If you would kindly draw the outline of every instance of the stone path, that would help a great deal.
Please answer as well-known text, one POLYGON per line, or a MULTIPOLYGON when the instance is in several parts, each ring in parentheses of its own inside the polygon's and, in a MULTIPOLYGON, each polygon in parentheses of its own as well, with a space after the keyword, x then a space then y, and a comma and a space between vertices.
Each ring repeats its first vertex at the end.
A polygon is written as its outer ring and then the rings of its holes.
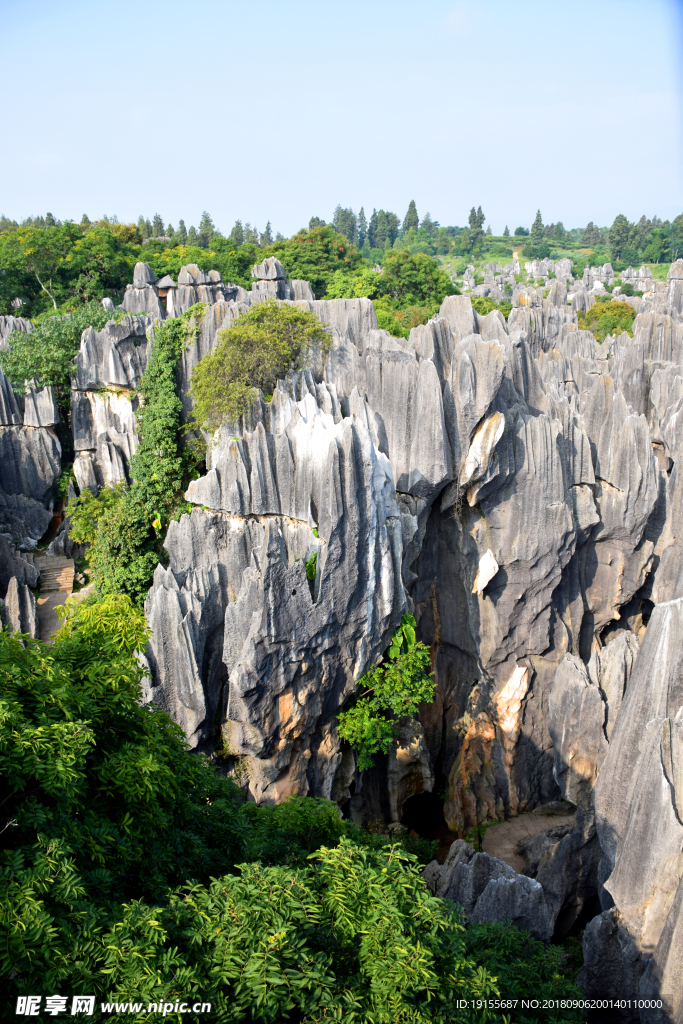
POLYGON ((73 559, 47 556, 35 556, 33 561, 40 572, 40 585, 41 595, 37 602, 38 638, 45 643, 51 643, 53 634, 58 630, 60 624, 57 612, 57 607, 64 604, 72 592, 75 568, 73 559))
POLYGON ((500 859, 521 873, 525 867, 525 861, 516 851, 516 847, 522 839, 557 826, 575 823, 575 814, 564 814, 555 812, 543 813, 532 812, 526 813, 489 827, 484 836, 482 844, 483 852, 500 859))

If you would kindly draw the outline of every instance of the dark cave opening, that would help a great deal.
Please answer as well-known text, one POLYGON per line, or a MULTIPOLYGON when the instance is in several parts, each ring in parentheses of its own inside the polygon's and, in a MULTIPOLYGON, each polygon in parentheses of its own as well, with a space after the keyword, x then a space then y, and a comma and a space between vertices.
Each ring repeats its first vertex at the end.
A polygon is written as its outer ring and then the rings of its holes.
POLYGON ((443 811, 443 801, 434 793, 423 792, 409 797, 403 804, 402 808, 401 823, 407 828, 415 832, 424 839, 437 839, 437 832, 446 827, 443 811))

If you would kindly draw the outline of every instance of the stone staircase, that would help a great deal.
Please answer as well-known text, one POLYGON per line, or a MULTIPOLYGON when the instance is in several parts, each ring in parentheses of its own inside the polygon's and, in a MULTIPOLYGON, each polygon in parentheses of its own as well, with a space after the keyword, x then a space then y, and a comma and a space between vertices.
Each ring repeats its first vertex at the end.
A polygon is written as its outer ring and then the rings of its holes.
POLYGON ((41 594, 48 591, 64 591, 70 595, 73 590, 75 567, 74 560, 66 557, 46 556, 35 556, 33 560, 34 564, 40 573, 40 586, 41 594))

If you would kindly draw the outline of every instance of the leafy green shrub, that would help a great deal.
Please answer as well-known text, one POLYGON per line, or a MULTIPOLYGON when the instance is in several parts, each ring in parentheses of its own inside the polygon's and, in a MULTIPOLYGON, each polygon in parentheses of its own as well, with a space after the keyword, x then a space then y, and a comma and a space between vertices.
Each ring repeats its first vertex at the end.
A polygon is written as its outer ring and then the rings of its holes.
POLYGON ((387 331, 394 337, 399 337, 408 338, 410 332, 403 322, 403 318, 399 319, 396 313, 388 309, 376 305, 376 312, 378 328, 387 331))
POLYGON ((313 582, 315 579, 318 553, 313 551, 305 561, 305 568, 307 577, 309 581, 313 582))
POLYGON ((506 299, 498 301, 494 300, 489 297, 478 296, 472 298, 472 306, 480 315, 484 316, 495 309, 500 310, 506 321, 512 308, 512 303, 506 299))
MULTIPOLYGON (((297 797, 275 808, 245 803, 231 781, 217 776, 205 758, 188 753, 181 730, 161 710, 139 703, 142 667, 136 656, 148 638, 145 620, 125 596, 71 606, 51 648, 30 638, 0 631, 0 770, 5 794, 0 865, 0 969, 12 1007, 17 994, 51 994, 68 989, 93 993, 99 1002, 139 1001, 144 1007, 125 1019, 148 1022, 147 1003, 196 997, 211 1002, 218 1021, 243 1023, 339 1020, 359 1023, 375 1019, 447 1024, 456 998, 479 999, 531 989, 553 998, 576 991, 562 979, 556 956, 524 935, 495 925, 479 939, 460 925, 455 908, 428 894, 416 858, 341 819, 334 803, 297 797), (505 986, 488 970, 488 962, 501 972, 505 986)), ((493 1011, 472 1009, 460 1016, 461 1021, 502 1021, 493 1011)), ((394 636, 399 653, 412 643, 409 621, 394 636)), ((166 1018, 180 1024, 182 1015, 171 1012, 166 1018)))
POLYGON ((616 301, 611 301, 606 297, 601 297, 584 313, 579 313, 578 324, 579 329, 591 331, 599 342, 603 341, 608 334, 620 333, 625 330, 631 336, 633 322, 637 314, 635 309, 628 303, 616 301))
POLYGON ((100 302, 92 301, 76 308, 65 316, 50 314, 42 316, 35 324, 32 332, 14 332, 11 336, 11 347, 0 352, 0 367, 17 393, 23 393, 26 380, 34 380, 37 387, 51 386, 55 388, 59 406, 63 413, 70 409, 70 380, 83 331, 90 326, 100 331, 112 317, 111 313, 104 310, 100 302))
POLYGON ((380 751, 387 754, 398 734, 396 722, 386 714, 392 714, 398 717, 415 715, 420 703, 433 700, 436 683, 432 678, 429 648, 415 640, 415 619, 410 615, 404 614, 400 625, 394 632, 387 654, 388 661, 366 673, 359 679, 356 688, 363 691, 350 709, 337 715, 339 736, 358 750, 357 766, 360 772, 374 765, 374 754, 380 751))
POLYGON ((497 983, 503 995, 519 999, 536 1000, 540 1005, 535 1009, 516 1009, 510 1018, 517 1024, 530 1024, 535 1021, 544 1024, 566 1024, 585 1020, 581 1010, 569 1008, 546 1008, 559 1000, 582 1000, 586 994, 572 981, 577 970, 561 948, 535 940, 528 933, 496 923, 470 925, 465 934, 465 948, 468 955, 476 957, 478 963, 497 978, 497 983))
POLYGON ((257 387, 266 393, 272 393, 276 383, 293 366, 300 365, 309 345, 317 345, 324 350, 329 347, 331 337, 314 314, 289 305, 279 305, 274 300, 258 304, 241 316, 234 325, 220 332, 216 349, 199 361, 192 375, 191 391, 194 403, 194 414, 199 425, 215 430, 225 421, 235 421, 255 398, 257 387))

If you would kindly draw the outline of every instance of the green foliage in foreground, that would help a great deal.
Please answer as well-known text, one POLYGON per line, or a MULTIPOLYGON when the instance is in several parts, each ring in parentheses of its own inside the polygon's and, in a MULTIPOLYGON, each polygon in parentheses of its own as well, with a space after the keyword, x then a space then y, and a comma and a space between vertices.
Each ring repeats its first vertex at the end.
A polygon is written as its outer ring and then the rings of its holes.
POLYGON ((309 346, 316 346, 324 351, 330 346, 330 336, 316 316, 310 312, 272 300, 258 304, 241 315, 234 325, 220 332, 216 348, 199 362, 193 373, 191 387, 195 418, 201 426, 215 431, 224 421, 235 422, 256 398, 258 389, 271 395, 278 379, 284 377, 290 368, 303 365, 309 346))
MULTIPOLYGON (((503 1021, 498 1012, 474 1009, 453 1017, 454 1000, 509 996, 514 986, 550 997, 576 995, 556 954, 503 926, 488 926, 480 952, 476 929, 464 931, 452 906, 428 894, 415 858, 341 820, 333 803, 299 798, 269 809, 243 803, 234 784, 217 776, 204 758, 187 753, 181 731, 161 710, 138 703, 142 669, 134 653, 145 645, 145 618, 120 595, 71 609, 52 646, 0 631, 0 772, 6 798, 2 807, 0 867, 0 964, 10 1016, 19 993, 91 992, 100 1001, 171 1002, 192 997, 213 1003, 216 1019, 223 1022, 391 1022, 503 1021)), ((155 1019, 143 1010, 124 1019, 139 1022, 155 1019)))
POLYGON ((82 333, 89 325, 100 331, 112 317, 111 313, 104 310, 100 302, 92 301, 76 308, 65 316, 49 314, 41 316, 31 332, 13 332, 11 338, 11 348, 0 351, 0 367, 17 393, 23 393, 25 381, 35 380, 37 387, 51 386, 55 388, 60 409, 66 412, 70 407, 70 378, 73 371, 75 358, 79 350, 82 333))
POLYGON ((611 301, 606 297, 601 297, 584 313, 579 313, 578 326, 579 330, 588 330, 593 333, 597 341, 603 342, 608 334, 619 334, 625 330, 631 336, 633 322, 637 314, 635 309, 628 303, 615 301, 611 301))
POLYGON ((143 401, 138 413, 139 446, 131 462, 132 485, 102 490, 95 499, 87 488, 67 509, 72 522, 71 535, 78 543, 89 542, 88 557, 97 591, 101 594, 121 593, 130 595, 139 605, 143 602, 162 554, 162 541, 168 523, 188 509, 183 493, 195 469, 192 450, 183 444, 182 405, 176 391, 176 368, 186 341, 198 330, 206 306, 198 304, 181 316, 156 324, 150 356, 139 388, 143 401))
POLYGON ((338 735, 358 750, 357 765, 359 772, 374 766, 374 754, 379 752, 388 753, 398 734, 396 722, 393 717, 415 716, 421 702, 433 702, 436 683, 432 677, 429 648, 415 639, 415 621, 412 615, 404 614, 400 625, 394 632, 387 654, 388 661, 364 674, 358 681, 356 689, 362 692, 350 710, 338 714, 338 735))

